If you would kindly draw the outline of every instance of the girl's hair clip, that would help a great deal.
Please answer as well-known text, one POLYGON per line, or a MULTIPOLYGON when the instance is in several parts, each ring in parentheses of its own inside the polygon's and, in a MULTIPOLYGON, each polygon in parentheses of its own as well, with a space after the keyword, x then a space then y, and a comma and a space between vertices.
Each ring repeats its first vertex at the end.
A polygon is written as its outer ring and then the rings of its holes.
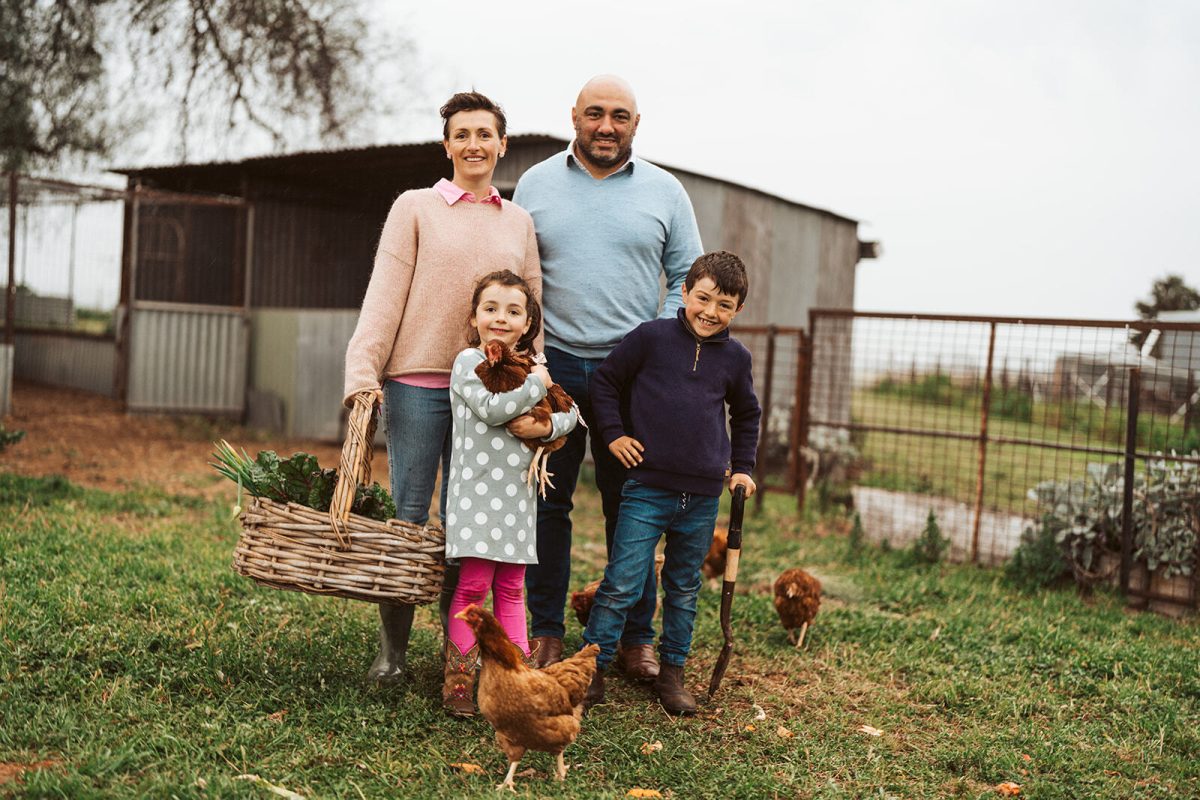
POLYGON ((532 359, 535 364, 544 365, 548 362, 544 353, 537 353, 533 355, 532 359))

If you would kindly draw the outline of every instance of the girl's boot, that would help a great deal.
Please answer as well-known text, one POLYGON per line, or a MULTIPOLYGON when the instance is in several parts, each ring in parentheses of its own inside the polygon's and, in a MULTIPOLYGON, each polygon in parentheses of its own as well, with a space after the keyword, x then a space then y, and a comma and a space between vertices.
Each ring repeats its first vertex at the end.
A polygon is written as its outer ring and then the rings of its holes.
POLYGON ((468 717, 475 715, 475 706, 473 698, 476 677, 478 669, 478 646, 472 647, 466 654, 462 654, 453 642, 447 642, 445 649, 444 681, 442 691, 443 707, 455 716, 468 717))

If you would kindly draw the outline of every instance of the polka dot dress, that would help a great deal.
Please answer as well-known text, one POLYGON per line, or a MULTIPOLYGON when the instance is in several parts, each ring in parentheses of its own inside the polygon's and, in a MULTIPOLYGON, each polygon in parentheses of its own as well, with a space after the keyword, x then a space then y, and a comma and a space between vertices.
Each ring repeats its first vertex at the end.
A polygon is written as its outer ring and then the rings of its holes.
MULTIPOLYGON (((453 435, 446 518, 446 554, 448 558, 474 557, 509 563, 537 564, 535 487, 526 485, 525 477, 534 453, 504 427, 507 422, 527 412, 548 393, 540 380, 531 375, 521 387, 510 392, 495 394, 488 391, 475 373, 475 367, 485 359, 477 348, 469 348, 458 355, 452 368, 450 389, 453 435)), ((552 414, 552 439, 568 434, 576 424, 575 412, 552 414)))

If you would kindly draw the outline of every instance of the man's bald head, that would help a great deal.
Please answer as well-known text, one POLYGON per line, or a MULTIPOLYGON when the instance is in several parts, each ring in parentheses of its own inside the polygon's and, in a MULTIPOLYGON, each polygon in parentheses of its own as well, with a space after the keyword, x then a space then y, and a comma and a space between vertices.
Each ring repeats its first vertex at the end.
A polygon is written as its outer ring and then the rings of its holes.
POLYGON ((629 110, 634 117, 638 115, 636 98, 632 87, 628 82, 616 75, 599 75, 590 79, 582 88, 577 98, 575 108, 577 113, 596 99, 607 99, 619 104, 629 110))
POLYGON ((587 163, 590 172, 597 177, 605 177, 620 168, 629 159, 640 116, 632 87, 624 80, 614 75, 600 75, 589 80, 581 90, 571 114, 576 133, 575 154, 587 163))

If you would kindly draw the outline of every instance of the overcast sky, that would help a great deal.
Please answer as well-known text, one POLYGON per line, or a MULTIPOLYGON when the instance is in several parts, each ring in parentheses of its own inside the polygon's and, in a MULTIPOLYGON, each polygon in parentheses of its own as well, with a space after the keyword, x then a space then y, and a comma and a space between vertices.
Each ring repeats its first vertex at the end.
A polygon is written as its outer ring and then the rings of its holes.
POLYGON ((863 309, 1117 318, 1134 317, 1132 302, 1147 295, 1153 279, 1171 271, 1200 286, 1200 2, 1111 0, 970 2, 962 0, 793 0, 786 2, 691 0, 589 5, 535 0, 517 3, 377 3, 378 20, 416 40, 426 107, 377 137, 389 141, 440 136, 436 107, 450 92, 474 86, 505 106, 512 132, 571 135, 569 110, 582 83, 596 73, 616 72, 634 84, 643 116, 635 147, 650 159, 731 180, 859 219, 861 238, 882 240, 884 258, 859 264, 856 306, 863 309))

